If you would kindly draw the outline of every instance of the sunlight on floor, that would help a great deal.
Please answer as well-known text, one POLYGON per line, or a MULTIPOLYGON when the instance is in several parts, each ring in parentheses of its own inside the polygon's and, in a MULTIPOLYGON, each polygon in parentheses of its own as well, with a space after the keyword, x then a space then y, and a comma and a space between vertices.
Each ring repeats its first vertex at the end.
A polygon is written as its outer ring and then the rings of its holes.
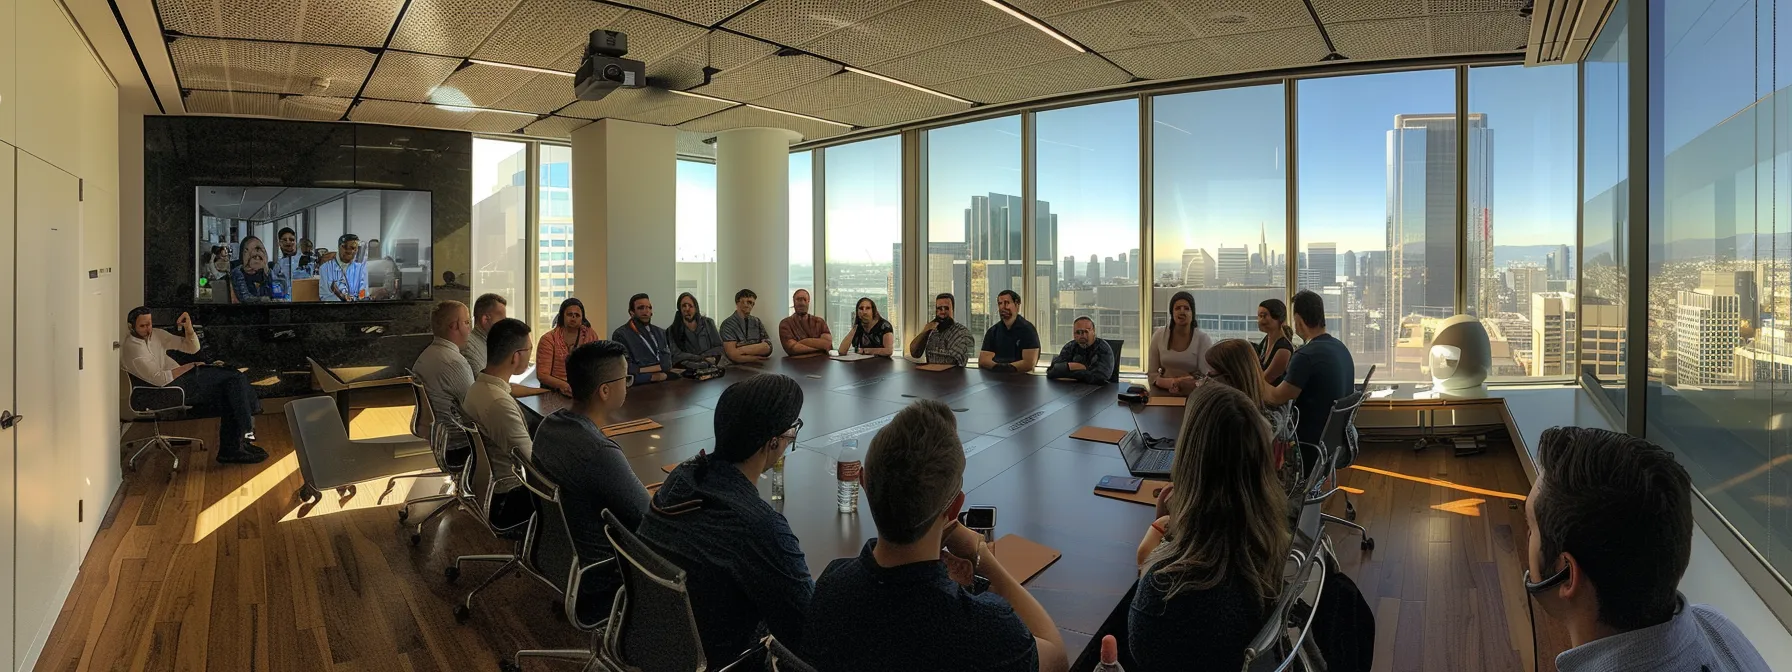
POLYGON ((1527 500, 1525 495, 1504 492, 1473 487, 1442 480, 1408 475, 1361 465, 1350 465, 1350 469, 1362 471, 1446 488, 1471 493, 1522 501, 1527 500))
POLYGON ((298 459, 296 453, 290 453, 265 466, 262 471, 217 502, 209 506, 198 515, 192 542, 197 544, 225 523, 252 505, 270 490, 281 483, 298 469, 298 459))
POLYGON ((402 504, 414 494, 419 497, 444 492, 444 477, 413 478, 401 479, 394 485, 393 490, 382 498, 389 476, 382 476, 354 484, 352 493, 347 497, 340 497, 335 489, 322 490, 322 499, 315 504, 299 503, 280 518, 279 522, 290 522, 296 520, 315 518, 341 512, 402 504))
POLYGON ((1432 509, 1472 517, 1479 517, 1481 513, 1481 505, 1485 504, 1486 500, 1479 498, 1467 498, 1431 506, 1432 509))

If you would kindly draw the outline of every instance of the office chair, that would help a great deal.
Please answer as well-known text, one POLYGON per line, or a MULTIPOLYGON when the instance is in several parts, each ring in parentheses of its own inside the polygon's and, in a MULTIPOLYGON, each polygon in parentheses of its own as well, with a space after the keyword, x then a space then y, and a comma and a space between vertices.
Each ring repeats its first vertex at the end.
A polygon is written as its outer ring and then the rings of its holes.
MULTIPOLYGON (((605 524, 605 534, 616 554, 623 581, 614 600, 598 659, 605 664, 620 670, 684 670, 703 672, 710 669, 695 622, 684 571, 654 551, 606 509, 602 514, 605 524)), ((756 658, 764 649, 763 643, 715 672, 743 669, 742 663, 756 658)))
POLYGON ((180 456, 173 451, 173 443, 193 443, 200 452, 206 450, 204 441, 196 438, 167 435, 161 430, 160 423, 163 419, 174 420, 184 419, 184 414, 192 408, 186 402, 184 389, 177 386, 154 386, 121 369, 121 385, 129 391, 123 420, 133 423, 140 422, 152 422, 155 433, 149 437, 126 442, 124 447, 127 451, 134 442, 142 444, 127 461, 126 470, 134 470, 135 463, 143 453, 152 448, 160 448, 172 457, 171 471, 177 471, 180 465, 180 456))
POLYGON ((772 672, 818 672, 816 668, 802 661, 782 643, 769 635, 763 640, 768 651, 770 660, 769 664, 772 672))
MULTIPOLYGON (((522 565, 526 572, 543 582, 563 597, 564 612, 568 622, 583 633, 594 633, 606 626, 605 618, 592 618, 587 613, 589 605, 580 601, 580 587, 588 576, 596 577, 614 573, 616 562, 614 557, 592 562, 580 556, 559 497, 560 487, 539 470, 531 467, 521 455, 513 453, 516 474, 535 499, 536 507, 535 519, 525 539, 522 565)), ((594 642, 583 649, 519 650, 512 659, 502 660, 500 666, 506 672, 519 671, 522 658, 539 658, 589 663, 597 656, 594 642)))
POLYGON ((1303 555, 1297 551, 1291 554, 1290 562, 1296 565, 1293 576, 1273 605, 1265 625, 1251 640, 1244 652, 1243 672, 1286 672, 1297 668, 1305 672, 1323 672, 1325 664, 1312 635, 1328 572, 1326 559, 1320 554, 1303 555), (1306 598, 1307 586, 1317 583, 1310 599, 1306 598))
MULTIPOLYGON (((1323 493, 1308 499, 1306 503, 1320 503, 1343 491, 1337 485, 1337 472, 1353 464, 1357 452, 1355 444, 1348 439, 1349 429, 1364 396, 1363 392, 1357 391, 1335 402, 1322 432, 1320 448, 1322 453, 1320 460, 1327 469, 1327 478, 1321 483, 1330 483, 1330 488, 1323 493)), ((1364 535, 1360 547, 1364 550, 1372 550, 1375 542, 1362 525, 1327 514, 1321 514, 1321 522, 1339 524, 1359 531, 1364 535)), ((1348 493, 1344 493, 1347 515, 1354 518, 1354 507, 1349 500, 1348 493)))
POLYGON ((1368 386, 1377 367, 1376 365, 1371 365, 1370 369, 1367 372, 1361 384, 1357 386, 1357 390, 1366 394, 1368 391, 1368 386))
POLYGON ((449 510, 462 508, 465 504, 465 496, 459 482, 463 477, 470 447, 450 454, 449 445, 456 429, 446 422, 438 422, 426 390, 414 373, 407 371, 416 400, 411 427, 412 435, 429 440, 429 448, 436 465, 435 470, 419 473, 397 475, 389 478, 385 490, 379 498, 380 502, 395 488, 397 480, 416 478, 445 478, 451 489, 447 492, 407 500, 398 511, 398 519, 401 524, 407 523, 413 506, 429 502, 443 502, 416 524, 410 537, 410 544, 415 546, 420 544, 422 531, 427 523, 449 510))
POLYGON ((482 432, 475 423, 470 427, 461 425, 470 440, 472 448, 466 486, 472 494, 474 505, 469 510, 495 537, 513 542, 515 551, 507 554, 480 554, 457 556, 444 570, 444 576, 451 583, 457 580, 460 574, 460 565, 464 562, 498 562, 500 567, 469 592, 463 600, 455 605, 453 613, 458 622, 464 622, 469 618, 474 597, 500 577, 520 567, 524 541, 534 520, 533 515, 506 527, 498 527, 491 518, 491 508, 499 479, 493 471, 482 432))
POLYGON ((1121 357, 1121 353, 1125 340, 1123 339, 1102 339, 1108 343, 1114 355, 1114 367, 1108 381, 1111 385, 1119 383, 1119 372, 1121 357))

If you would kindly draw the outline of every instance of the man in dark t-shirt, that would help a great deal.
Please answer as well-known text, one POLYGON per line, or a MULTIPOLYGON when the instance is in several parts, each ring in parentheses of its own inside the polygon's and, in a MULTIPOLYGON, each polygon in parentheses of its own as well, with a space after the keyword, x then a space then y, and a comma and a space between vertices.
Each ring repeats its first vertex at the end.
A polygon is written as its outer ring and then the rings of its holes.
POLYGON ((1041 343, 1034 325, 1019 315, 1020 295, 1012 290, 1003 290, 997 297, 998 314, 1001 319, 986 330, 979 355, 979 367, 986 370, 1031 372, 1037 364, 1041 343))
POLYGON ((1293 296, 1294 329, 1307 342, 1293 354, 1283 382, 1265 392, 1269 405, 1280 405, 1292 399, 1300 415, 1296 434, 1301 442, 1318 443, 1334 402, 1347 396, 1354 390, 1355 372, 1353 359, 1346 346, 1326 332, 1323 301, 1319 295, 1306 289, 1293 296))
POLYGON ((1069 667, 1063 641, 1053 621, 1036 599, 997 561, 980 534, 958 525, 956 518, 965 501, 962 490, 964 459, 952 410, 937 400, 920 400, 902 411, 872 439, 862 470, 864 493, 880 537, 867 542, 858 556, 833 561, 819 579, 806 615, 800 655, 818 670, 864 672, 956 671, 999 672, 1057 672, 1069 667))

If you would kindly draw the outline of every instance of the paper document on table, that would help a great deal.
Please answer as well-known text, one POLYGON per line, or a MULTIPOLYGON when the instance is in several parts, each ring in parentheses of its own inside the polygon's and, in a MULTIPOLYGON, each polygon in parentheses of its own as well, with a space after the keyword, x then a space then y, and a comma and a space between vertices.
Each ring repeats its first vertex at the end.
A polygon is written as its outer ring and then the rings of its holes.
POLYGON ((841 353, 830 358, 836 361, 851 362, 860 361, 873 358, 875 356, 859 353, 841 353))
POLYGON ((1019 582, 1023 584, 1048 567, 1061 557, 1061 552, 1015 534, 1008 534, 990 544, 989 548, 1006 571, 1019 582))
POLYGON ((1187 397, 1175 396, 1152 396, 1147 401, 1147 406, 1162 407, 1181 407, 1186 406, 1187 401, 1187 397))

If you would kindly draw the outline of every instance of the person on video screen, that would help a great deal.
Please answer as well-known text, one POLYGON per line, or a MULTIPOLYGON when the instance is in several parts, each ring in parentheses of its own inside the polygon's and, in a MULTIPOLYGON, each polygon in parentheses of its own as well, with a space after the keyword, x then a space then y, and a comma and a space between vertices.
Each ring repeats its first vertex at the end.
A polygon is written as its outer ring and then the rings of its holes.
POLYGON ((328 302, 348 302, 389 298, 387 287, 369 287, 366 263, 360 256, 361 244, 357 234, 346 233, 338 238, 338 246, 334 258, 321 264, 319 274, 324 291, 320 292, 320 300, 328 302))

